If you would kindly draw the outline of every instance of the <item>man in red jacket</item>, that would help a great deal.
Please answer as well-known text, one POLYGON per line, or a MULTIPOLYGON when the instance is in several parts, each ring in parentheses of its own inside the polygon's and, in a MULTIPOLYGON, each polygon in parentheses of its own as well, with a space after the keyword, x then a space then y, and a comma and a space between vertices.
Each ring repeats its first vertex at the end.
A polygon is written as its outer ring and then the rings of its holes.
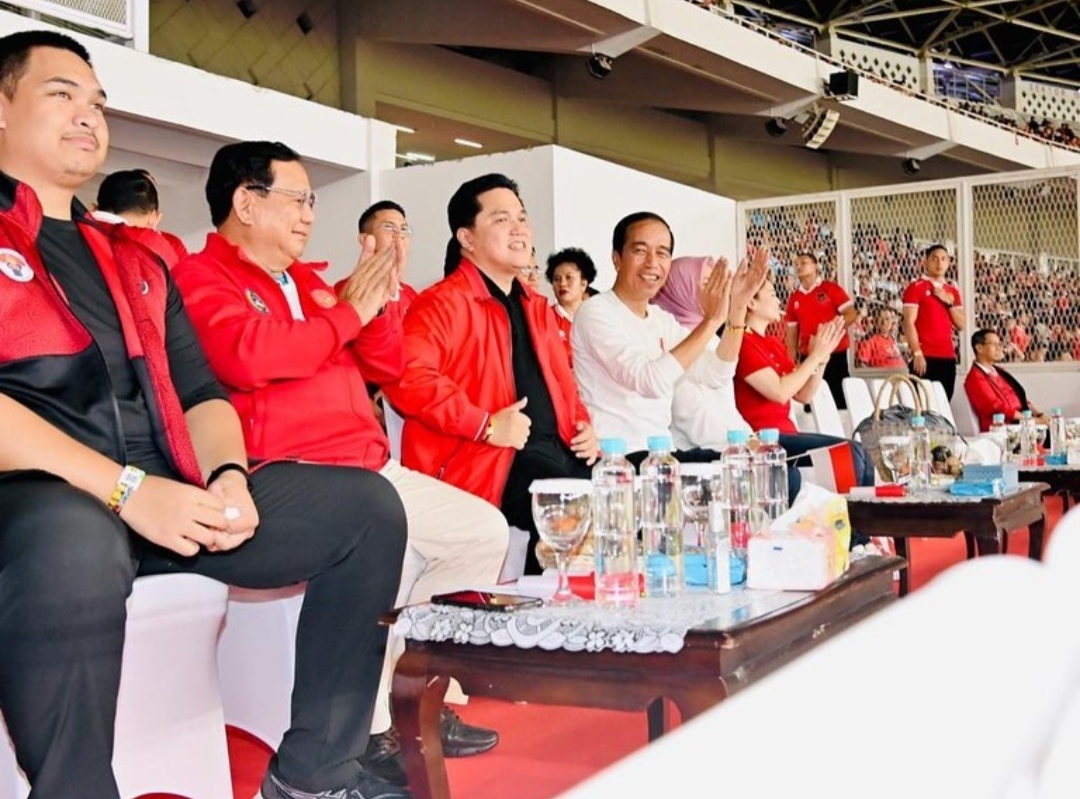
MULTIPOLYGON (((224 146, 213 158, 205 190, 216 233, 209 234, 205 249, 176 266, 173 274, 213 369, 228 391, 242 419, 248 455, 253 461, 296 460, 364 468, 389 478, 401 497, 409 521, 408 544, 425 562, 419 574, 404 572, 397 604, 426 602, 434 594, 496 582, 508 545, 508 523, 494 506, 391 460, 388 439, 374 417, 364 381, 381 384, 399 377, 403 363, 401 315, 394 298, 404 252, 402 239, 395 239, 392 247, 375 253, 373 237, 364 237, 357 265, 335 291, 317 275, 327 264, 300 262, 314 220, 315 196, 298 154, 281 143, 243 142, 224 146)), ((405 783, 395 737, 390 728, 388 689, 392 665, 403 646, 393 635, 365 764, 393 782, 405 783)), ((443 747, 449 756, 475 755, 497 745, 496 732, 466 725, 446 707, 442 717, 443 747)))
MULTIPOLYGON (((459 188, 447 205, 453 252, 460 264, 449 276, 420 294, 405 319, 406 365, 399 380, 385 387, 386 394, 405 417, 402 462, 497 504, 512 525, 529 530, 533 544, 538 539, 527 486, 537 477, 588 477, 599 447, 588 413, 580 399, 556 319, 547 299, 526 287, 523 276, 531 265, 532 231, 515 182, 505 176, 492 173, 469 181, 459 188)), ((534 546, 528 548, 526 572, 539 572, 534 546)))
POLYGON ((161 237, 172 252, 165 254, 172 256, 168 263, 170 267, 188 254, 187 250, 181 239, 159 227, 163 217, 156 183, 152 175, 145 169, 115 171, 107 176, 99 186, 95 208, 91 214, 98 220, 116 224, 126 224, 136 228, 151 230, 161 237))
POLYGON ((965 380, 964 386, 969 402, 977 417, 980 431, 988 431, 995 413, 1003 414, 1007 423, 1019 422, 1024 410, 1030 410, 1040 423, 1049 425, 1049 418, 1031 402, 1021 384, 1009 373, 998 365, 1004 359, 1002 338, 995 330, 981 329, 972 334, 971 344, 976 359, 965 380))
MULTIPOLYGON (((59 33, 29 30, 0 38, 0 387, 0 710, 34 797, 120 799, 111 765, 128 600, 137 574, 184 571, 247 587, 270 588, 309 582, 296 637, 292 724, 264 776, 262 796, 404 799, 409 795, 360 768, 386 637, 377 621, 394 600, 405 545, 406 517, 398 495, 384 478, 363 470, 278 462, 248 473, 240 420, 209 368, 163 260, 133 234, 139 229, 91 219, 74 194, 102 168, 109 142, 105 95, 82 45, 59 33)), ((172 753, 200 769, 190 751, 172 753)))

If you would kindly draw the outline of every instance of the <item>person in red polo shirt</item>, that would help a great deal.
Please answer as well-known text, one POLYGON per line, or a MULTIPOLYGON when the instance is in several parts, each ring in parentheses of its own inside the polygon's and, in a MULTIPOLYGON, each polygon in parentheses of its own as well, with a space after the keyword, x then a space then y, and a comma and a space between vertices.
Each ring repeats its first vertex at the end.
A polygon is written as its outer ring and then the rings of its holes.
POLYGON ((950 400, 954 391, 956 374, 956 350, 952 331, 963 331, 964 317, 959 290, 944 278, 950 266, 950 256, 943 245, 933 244, 924 252, 924 274, 907 286, 903 295, 903 315, 904 331, 912 357, 909 368, 912 373, 922 378, 941 382, 950 400))
POLYGON ((842 386, 843 379, 849 376, 848 351, 850 343, 846 328, 857 320, 858 315, 851 297, 840 285, 821 276, 817 258, 812 252, 800 252, 794 259, 795 272, 800 284, 788 299, 786 310, 787 327, 785 340, 789 356, 795 361, 803 360, 808 356, 810 341, 822 324, 841 317, 844 324, 840 339, 824 367, 823 379, 833 396, 838 408, 842 409, 846 407, 842 386))
POLYGON ((867 452, 860 444, 829 435, 799 432, 790 415, 791 401, 809 402, 822 383, 823 369, 844 333, 844 320, 839 317, 824 323, 810 342, 807 355, 797 366, 779 337, 765 335, 769 325, 782 318, 781 306, 771 282, 766 280, 748 306, 745 333, 735 373, 735 397, 737 410, 755 431, 773 427, 780 431, 779 442, 790 458, 797 458, 793 465, 810 466, 810 458, 799 458, 811 450, 848 442, 851 448, 857 485, 874 485, 874 465, 867 452))
POLYGON ((975 363, 965 379, 964 388, 970 403, 977 417, 980 431, 988 431, 994 414, 1002 412, 1008 422, 1018 422, 1024 410, 1030 410, 1040 423, 1049 424, 1049 418, 1028 399, 1025 391, 1016 378, 996 365, 1003 360, 1003 343, 1000 336, 991 329, 980 329, 972 335, 971 342, 975 357, 975 363))
POLYGON ((875 320, 875 333, 863 339, 857 347, 857 365, 876 368, 903 369, 906 363, 901 353, 896 339, 897 325, 897 314, 892 308, 884 307, 878 311, 875 320))

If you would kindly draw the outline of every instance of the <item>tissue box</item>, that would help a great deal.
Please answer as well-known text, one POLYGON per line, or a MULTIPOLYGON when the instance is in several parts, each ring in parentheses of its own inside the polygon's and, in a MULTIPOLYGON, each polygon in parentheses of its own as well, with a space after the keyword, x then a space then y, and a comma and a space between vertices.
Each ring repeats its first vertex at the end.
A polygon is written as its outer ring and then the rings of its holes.
POLYGON ((1000 480, 1003 491, 1009 491, 1017 488, 1019 481, 1018 466, 1014 463, 1003 463, 994 465, 988 465, 968 464, 964 466, 963 474, 959 481, 966 483, 980 483, 991 484, 996 480, 1000 480))
MULTIPOLYGON (((851 533, 845 497, 822 491, 824 496, 808 497, 801 508, 798 500, 789 513, 777 520, 765 534, 751 538, 748 547, 748 564, 747 587, 752 588, 788 590, 819 590, 844 573, 847 568, 851 533)), ((798 499, 804 499, 802 490, 798 499)))

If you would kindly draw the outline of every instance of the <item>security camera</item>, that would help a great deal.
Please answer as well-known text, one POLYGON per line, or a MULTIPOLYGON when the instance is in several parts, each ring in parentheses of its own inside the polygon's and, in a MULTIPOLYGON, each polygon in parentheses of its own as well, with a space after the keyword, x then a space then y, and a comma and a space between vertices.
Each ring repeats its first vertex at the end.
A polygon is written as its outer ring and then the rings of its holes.
POLYGON ((787 127, 785 122, 783 119, 774 117, 769 119, 765 124, 765 128, 769 136, 774 137, 781 137, 786 133, 787 127))
POLYGON ((901 163, 901 167, 903 172, 908 175, 915 175, 921 170, 921 163, 918 159, 912 158, 906 158, 901 163))
POLYGON ((613 58, 609 56, 597 53, 590 56, 587 61, 587 68, 590 75, 597 80, 603 80, 610 74, 613 68, 613 58))

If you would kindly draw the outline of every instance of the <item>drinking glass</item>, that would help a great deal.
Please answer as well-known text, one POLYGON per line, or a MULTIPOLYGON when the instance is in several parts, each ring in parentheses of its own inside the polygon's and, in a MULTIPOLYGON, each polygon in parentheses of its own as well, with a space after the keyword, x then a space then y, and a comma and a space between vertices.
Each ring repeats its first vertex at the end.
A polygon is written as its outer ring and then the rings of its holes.
POLYGON ((709 521, 709 508, 711 497, 710 482, 720 469, 714 463, 686 463, 681 465, 680 476, 680 496, 687 528, 684 532, 684 550, 687 554, 701 552, 703 547, 709 521))
POLYGON ((558 575, 558 587, 550 602, 554 604, 567 604, 573 600, 568 577, 569 555, 580 542, 585 534, 591 521, 591 506, 592 486, 591 481, 582 479, 543 479, 533 481, 530 485, 532 515, 540 537, 554 551, 558 575))
POLYGON ((890 471, 890 482, 897 483, 903 475, 910 475, 911 440, 909 436, 885 436, 879 439, 878 446, 883 465, 890 471))

